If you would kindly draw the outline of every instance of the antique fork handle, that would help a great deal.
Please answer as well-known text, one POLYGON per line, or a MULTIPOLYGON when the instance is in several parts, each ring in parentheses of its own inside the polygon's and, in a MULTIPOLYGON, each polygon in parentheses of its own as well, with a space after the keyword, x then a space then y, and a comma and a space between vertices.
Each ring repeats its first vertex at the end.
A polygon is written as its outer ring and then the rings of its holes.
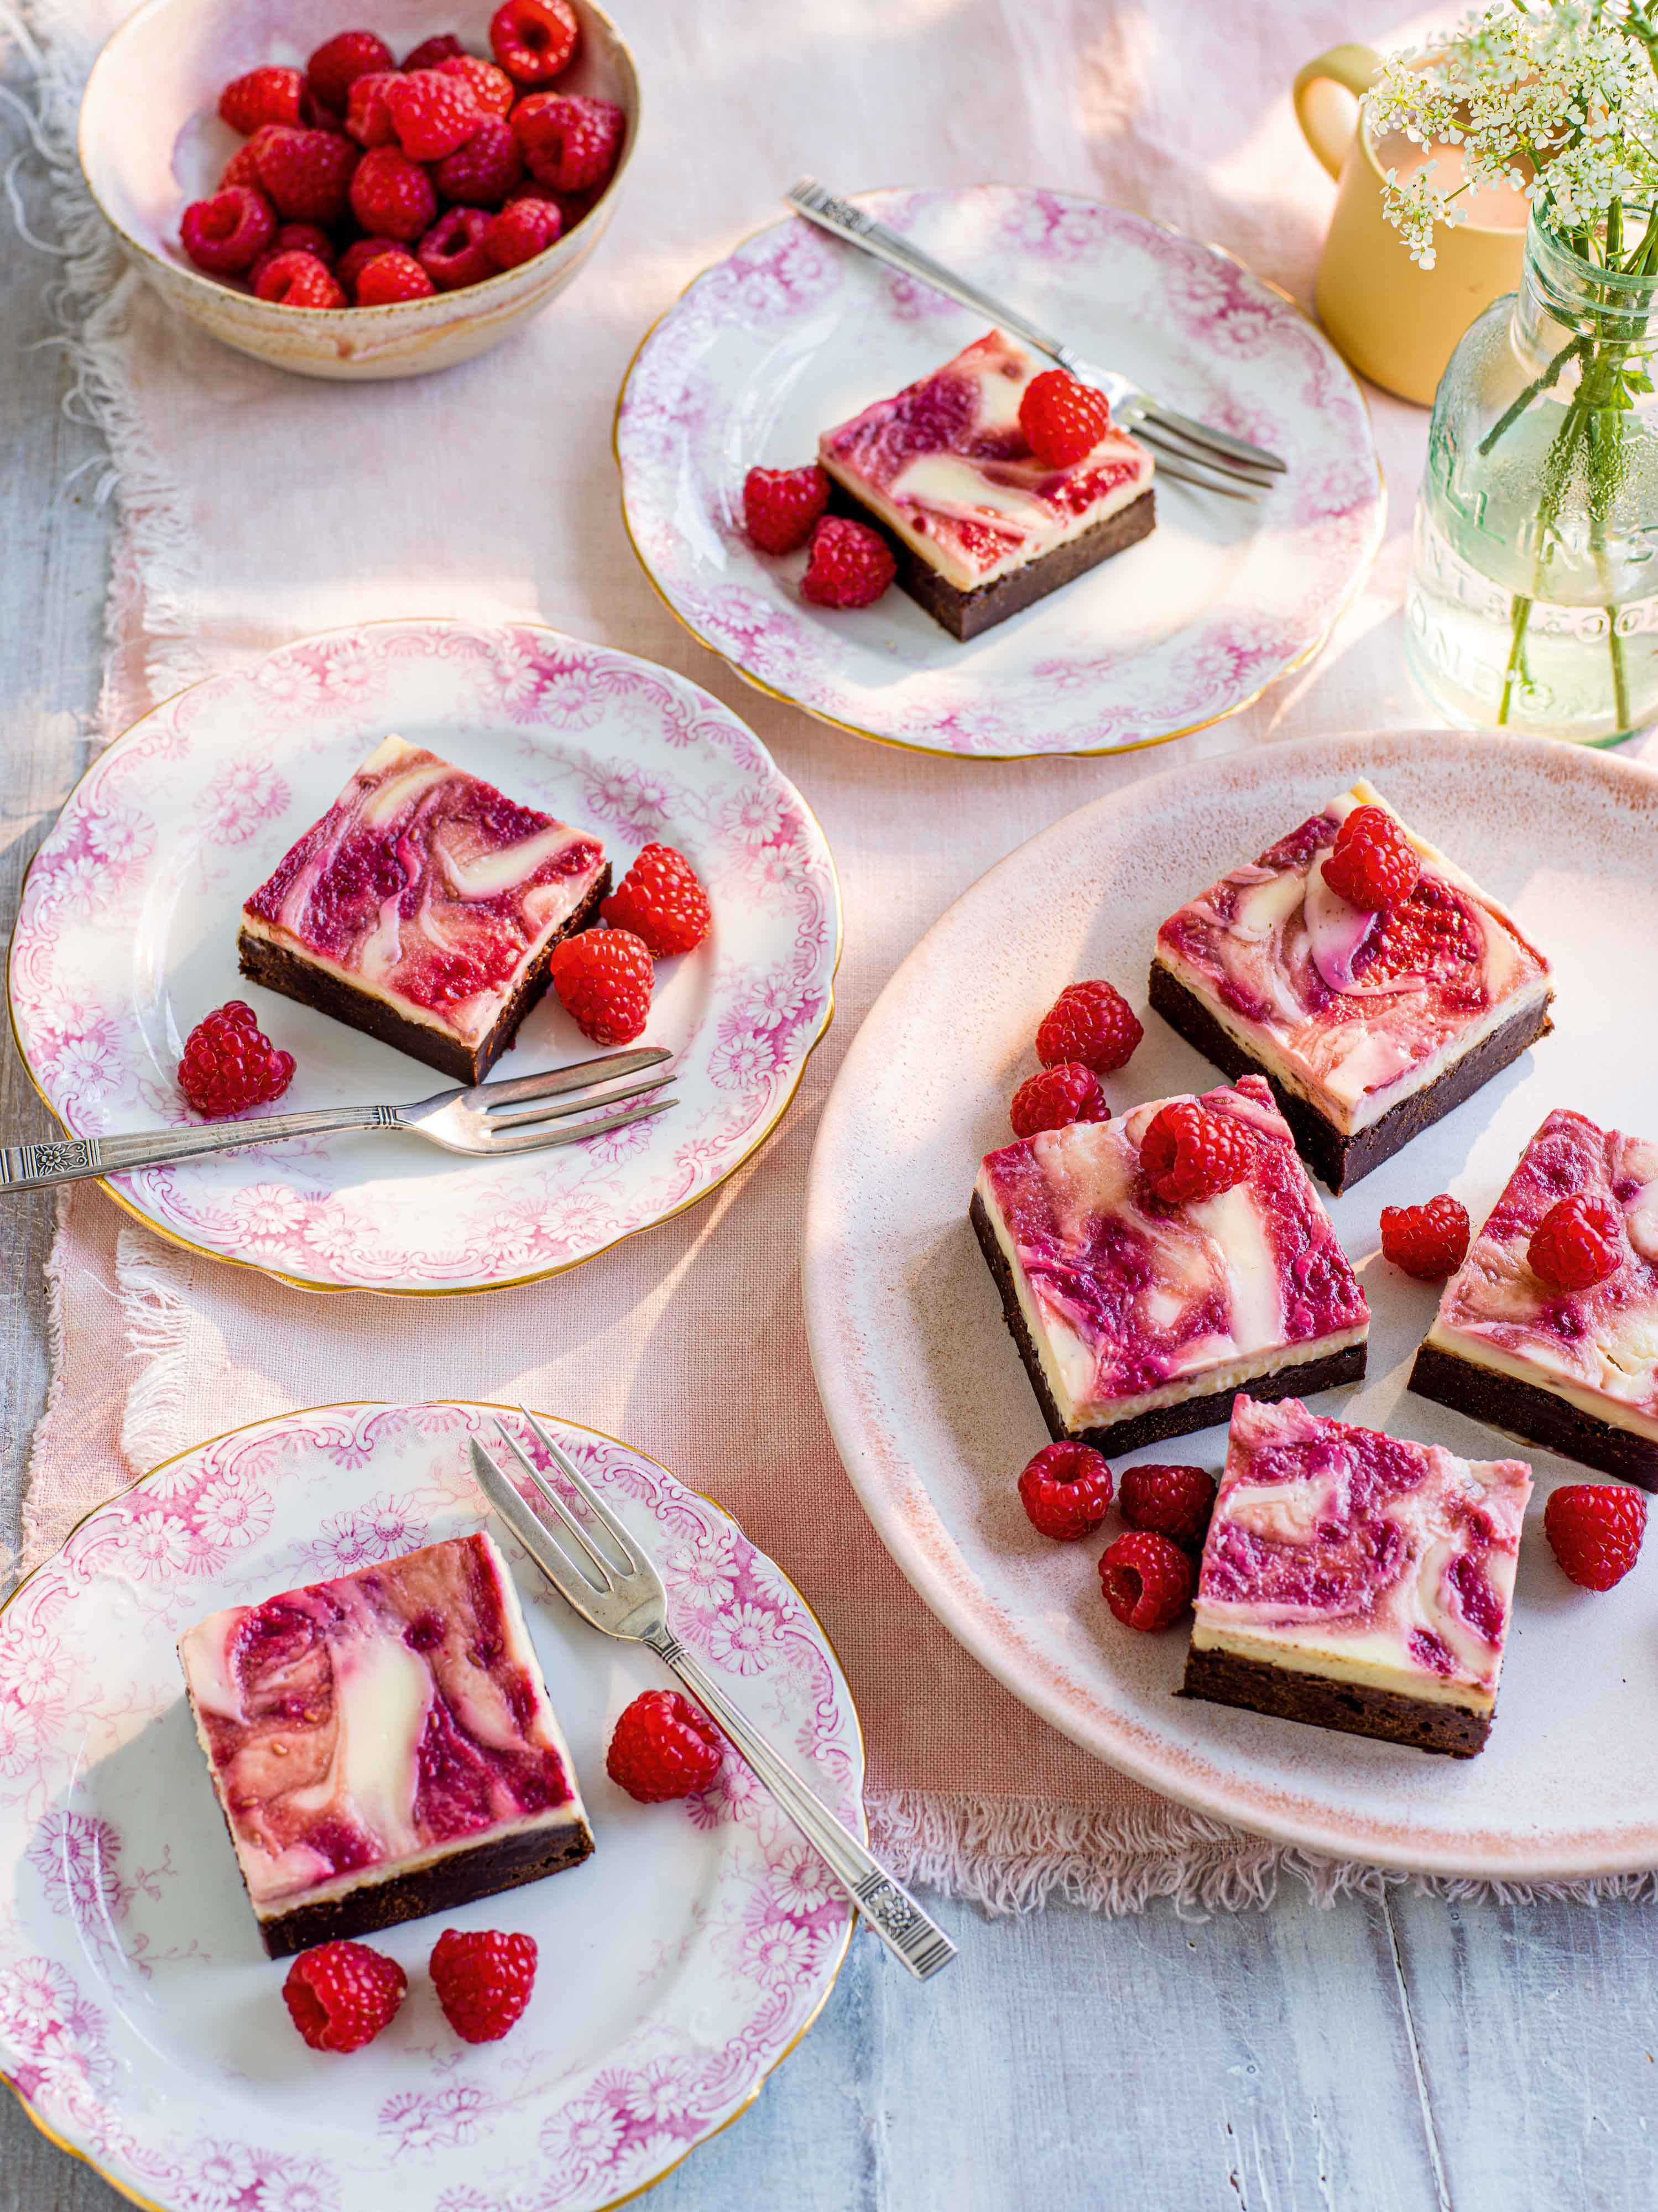
POLYGON ((42 1188, 89 1177, 121 1173, 257 1146, 288 1139, 338 1131, 402 1127, 396 1106, 377 1105, 295 1113, 227 1124, 91 1138, 67 1138, 0 1148, 0 1192, 42 1188))
POLYGON ((668 1629, 642 1639, 659 1655, 715 1721, 811 1844, 818 1851, 879 1937, 918 1980, 928 1979, 956 1956, 956 1947, 925 1911, 801 1779, 727 1697, 719 1683, 668 1629))

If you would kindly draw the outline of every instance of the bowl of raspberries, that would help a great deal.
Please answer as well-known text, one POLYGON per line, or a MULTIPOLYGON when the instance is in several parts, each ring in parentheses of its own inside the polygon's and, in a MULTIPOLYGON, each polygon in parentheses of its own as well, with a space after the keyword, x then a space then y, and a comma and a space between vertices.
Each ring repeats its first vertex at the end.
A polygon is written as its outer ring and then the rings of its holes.
POLYGON ((80 113, 79 152, 91 191, 131 262, 191 323, 237 349, 303 374, 367 380, 423 374, 478 355, 545 305, 576 275, 608 222, 638 127, 638 85, 629 52, 592 0, 473 0, 476 16, 425 0, 364 0, 361 18, 342 15, 352 0, 149 0, 109 39, 89 78, 80 113))

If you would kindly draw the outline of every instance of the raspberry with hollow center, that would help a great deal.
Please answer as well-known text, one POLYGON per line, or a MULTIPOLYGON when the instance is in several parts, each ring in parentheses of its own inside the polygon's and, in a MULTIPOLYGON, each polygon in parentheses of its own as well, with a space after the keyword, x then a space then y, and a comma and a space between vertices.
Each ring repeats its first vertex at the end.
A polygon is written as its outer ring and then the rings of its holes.
POLYGON ((290 252, 272 255, 260 269, 255 287, 256 296, 268 302, 302 309, 337 309, 349 305, 346 294, 329 269, 311 252, 290 252))
POLYGON ((1217 1496, 1217 1482, 1206 1471, 1191 1465, 1149 1463, 1128 1469, 1121 1478, 1121 1508, 1123 1517, 1132 1528, 1157 1534, 1182 1547, 1200 1544, 1206 1534, 1217 1496))
POLYGON ((1600 1590, 1610 1589, 1631 1570, 1638 1555, 1647 1519, 1647 1500, 1641 1491, 1619 1484, 1576 1484, 1552 1491, 1545 1507, 1545 1533, 1562 1571, 1578 1586, 1600 1590))
POLYGON ((437 161, 458 150, 473 137, 485 118, 474 101, 470 86, 434 69, 401 76, 386 88, 385 101, 403 150, 416 161, 437 161))
POLYGON ((1186 1552, 1163 1534, 1134 1528, 1108 1547, 1098 1565, 1102 1593, 1112 1613, 1125 1626, 1151 1633, 1168 1628, 1184 1613, 1191 1601, 1195 1582, 1192 1564, 1186 1552))
POLYGON ((370 149, 394 144, 397 135, 387 99, 391 88, 402 80, 396 71, 371 72, 358 78, 351 86, 345 117, 345 129, 349 135, 363 147, 370 149))
POLYGON ((1035 1042, 1038 1058, 1046 1067, 1064 1062, 1080 1062, 1102 1075, 1116 1072, 1126 1065, 1144 1036, 1143 1026, 1121 993, 1108 981, 1092 980, 1074 983, 1063 990, 1038 1027, 1035 1042))
POLYGON ((815 604, 834 609, 859 609, 873 604, 889 587, 896 573, 896 559, 884 539, 870 526, 846 518, 825 516, 817 522, 811 541, 808 563, 799 586, 804 598, 815 604))
POLYGON ((1408 1274, 1420 1280, 1442 1279, 1455 1273, 1467 1257, 1472 1228, 1467 1208, 1449 1194, 1441 1194, 1418 1206, 1382 1208, 1381 1215, 1381 1243, 1383 1257, 1408 1274))
POLYGON ((517 86, 497 65, 470 54, 460 53, 442 60, 436 65, 442 75, 452 76, 468 88, 478 110, 504 119, 509 115, 519 96, 517 86))
POLYGON ((355 1941, 336 1941, 304 1952, 294 1961, 283 1984, 282 1996, 296 2030, 311 2049, 340 2054, 354 2051, 371 2042, 393 2018, 406 1994, 407 1982, 403 1968, 392 1958, 355 1941))
POLYGON ((1624 1258, 1620 1215, 1607 1201, 1587 1193, 1562 1200, 1549 1209, 1530 1237, 1527 1253, 1533 1272, 1549 1287, 1565 1293, 1587 1290, 1616 1273, 1624 1258))
POLYGON ((434 296, 436 288, 424 266, 402 246, 393 246, 390 250, 377 253, 364 264, 355 284, 355 300, 357 306, 367 307, 396 304, 406 301, 434 296))
POLYGON ((523 180, 524 170, 517 143, 508 124, 498 116, 485 118, 468 143, 437 163, 434 179, 439 192, 452 202, 493 210, 501 206, 508 192, 523 180))
POLYGON ((234 129, 250 137, 264 125, 297 125, 301 118, 301 104, 304 82, 301 70, 292 68, 270 66, 257 68, 230 82, 222 90, 218 103, 219 116, 234 129))
POLYGON ((1034 457, 1048 468, 1066 469, 1083 460, 1103 439, 1110 425, 1109 405, 1103 393, 1057 368, 1038 374, 1026 386, 1020 401, 1018 422, 1034 457))
POLYGON ((635 1697, 618 1718, 606 1756, 606 1770, 611 1780, 641 1803, 660 1802, 690 1795, 711 1786, 722 1764, 722 1738, 712 1721, 688 1699, 677 1692, 650 1691, 635 1697))
POLYGON ((341 32, 320 45, 309 57, 305 75, 306 87, 322 106, 338 115, 346 112, 352 87, 363 75, 395 70, 393 53, 382 38, 371 30, 357 29, 341 32))
POLYGON ((646 1027, 654 981, 654 971, 649 950, 641 939, 631 931, 607 928, 586 931, 556 946, 550 963, 551 981, 560 1000, 586 1036, 602 1045, 622 1045, 633 1042, 646 1027))
POLYGON ((1114 1492, 1112 1473, 1103 1456, 1095 1449, 1073 1440, 1052 1443, 1032 1457, 1018 1478, 1018 1494, 1031 1524, 1039 1533, 1057 1541, 1075 1541, 1091 1533, 1102 1522, 1114 1492))
POLYGON ((743 490, 744 529, 750 540, 760 550, 780 555, 793 551, 808 540, 827 507, 830 487, 826 471, 815 463, 788 471, 752 467, 745 476, 743 490))
POLYGON ((179 1085, 191 1108, 207 1119, 240 1114, 252 1105, 272 1102, 288 1089, 296 1066, 292 1054, 276 1048, 260 1030, 252 1008, 242 1001, 230 1001, 204 1017, 188 1035, 177 1073, 179 1085))
POLYGON ((529 1935, 495 1930, 443 1930, 429 1957, 429 1972, 444 2014, 458 2035, 472 2045, 500 2040, 516 2023, 528 2005, 537 1971, 537 1945, 529 1935))
POLYGON ((411 72, 418 69, 439 67, 446 60, 464 55, 465 49, 456 33, 439 33, 422 41, 404 58, 399 66, 404 72, 411 72))
POLYGON ((350 207, 364 232, 411 244, 430 228, 437 215, 436 193, 428 173, 398 147, 387 144, 365 153, 350 182, 350 207))
POLYGON ((516 104, 511 119, 528 168, 537 179, 560 192, 575 192, 604 185, 613 171, 618 160, 625 122, 623 111, 613 101, 584 95, 547 93, 531 94, 516 104))
POLYGON ((601 915, 613 927, 634 932, 656 957, 671 957, 691 951, 705 939, 712 925, 712 912, 706 891, 688 860, 676 849, 654 842, 644 847, 618 886, 602 903, 601 915))
POLYGON ((1211 1112, 1195 1101, 1181 1100, 1163 1107, 1146 1128, 1140 1143, 1140 1163, 1156 1194, 1169 1204, 1198 1201, 1220 1194, 1245 1179, 1253 1161, 1253 1146, 1246 1132, 1233 1120, 1211 1112))
POLYGON ((489 19, 489 39, 495 61, 509 77, 522 85, 541 85, 550 82, 569 65, 580 38, 580 22, 568 0, 506 0, 489 19))
POLYGON ((278 126, 262 135, 257 156, 261 180, 279 213, 285 218, 329 226, 347 214, 354 172, 360 161, 360 149, 352 141, 332 131, 278 126))
POLYGON ((246 186, 233 185, 186 207, 180 222, 180 240, 187 254, 197 266, 214 274, 237 274, 247 270, 270 248, 277 233, 275 214, 264 193, 246 186))
POLYGON ((1330 890, 1353 907, 1382 913, 1403 903, 1415 888, 1422 872, 1419 857, 1394 817, 1381 806, 1365 804, 1352 810, 1341 823, 1331 853, 1323 864, 1324 880, 1330 890))
POLYGON ((515 267, 538 256, 556 241, 563 229, 563 216, 555 202, 519 195, 493 216, 484 243, 495 265, 502 270, 515 267))
POLYGON ((1081 1063, 1063 1063, 1029 1078, 1017 1089, 1010 1104, 1010 1120, 1016 1137, 1024 1139, 1078 1121, 1099 1121, 1109 1118, 1108 1104, 1094 1072, 1081 1063))
POLYGON ((492 218, 481 208, 455 205, 445 212, 421 240, 416 254, 420 264, 439 290, 456 290, 494 276, 499 272, 485 246, 492 218))

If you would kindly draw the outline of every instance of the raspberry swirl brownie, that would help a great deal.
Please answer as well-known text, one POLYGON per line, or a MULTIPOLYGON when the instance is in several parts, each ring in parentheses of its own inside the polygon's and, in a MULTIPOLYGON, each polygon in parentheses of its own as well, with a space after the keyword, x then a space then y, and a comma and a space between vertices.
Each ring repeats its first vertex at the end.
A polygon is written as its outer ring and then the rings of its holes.
POLYGON ((574 1772, 503 1559, 490 1537, 481 1532, 209 1617, 185 1633, 178 1647, 195 1724, 266 1952, 274 1958, 460 1905, 578 1863, 594 1848, 574 1772))
POLYGON ((392 735, 357 770, 330 811, 297 841, 267 881, 246 902, 238 944, 246 975, 383 1041, 465 1083, 477 1083, 512 1043, 524 1018, 546 988, 554 947, 594 921, 610 880, 601 842, 546 814, 515 803, 484 781, 392 735))
POLYGON ((1416 1358, 1410 1384, 1415 1391, 1509 1432, 1652 1490, 1658 1490, 1658 1144, 1602 1128, 1579 1113, 1557 1109, 1538 1128, 1461 1269, 1445 1286, 1435 1322, 1416 1358), (1563 1253, 1558 1232, 1564 1224, 1572 1239, 1563 1253))
POLYGON ((1019 421, 1021 400, 1040 364, 999 331, 992 331, 936 371, 820 436, 819 459, 833 485, 832 506, 878 528, 894 550, 901 586, 957 640, 971 639, 1148 535, 1154 526, 1153 459, 1147 447, 1111 426, 1084 458, 1062 469, 1044 465, 1032 453, 1019 421))
POLYGON ((1175 1030, 1230 1077, 1257 1071, 1269 1080, 1305 1159, 1337 1193, 1372 1170, 1506 1066, 1550 1027, 1550 966, 1503 907, 1442 854, 1402 823, 1367 782, 1359 781, 1260 855, 1190 900, 1161 926, 1151 972, 1149 1001, 1175 1030), (1377 811, 1412 887, 1393 905, 1361 906, 1331 887, 1325 872, 1349 819, 1361 808, 1377 811))
POLYGON ((1465 1758, 1484 1747, 1494 1715, 1531 1469, 1520 1461, 1468 1462, 1444 1450, 1315 1415, 1295 1400, 1267 1407, 1241 1396, 1233 1411, 1227 1460, 1205 1545, 1182 1694, 1465 1758))
POLYGON ((1263 1079, 1253 1076, 1193 1101, 1154 1101, 1114 1119, 1047 1130, 987 1156, 976 1182, 970 1217, 1003 1301, 1004 1312, 1052 1436, 1122 1451, 1223 1420, 1241 1388, 1266 1398, 1355 1381, 1363 1375, 1369 1314, 1363 1294, 1263 1079), (1169 1106, 1195 1108, 1223 1126, 1236 1151, 1234 1182, 1212 1195, 1172 1200, 1158 1194, 1141 1156, 1150 1129, 1169 1106))

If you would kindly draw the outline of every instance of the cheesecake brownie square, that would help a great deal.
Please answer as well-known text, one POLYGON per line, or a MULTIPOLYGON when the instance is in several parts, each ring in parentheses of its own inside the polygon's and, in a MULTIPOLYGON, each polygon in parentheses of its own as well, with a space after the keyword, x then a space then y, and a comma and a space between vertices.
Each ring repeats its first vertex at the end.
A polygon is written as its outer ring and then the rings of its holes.
POLYGON ((1503 908, 1430 842, 1400 824, 1422 866, 1411 896, 1386 914, 1363 911, 1339 896, 1324 880, 1323 866, 1345 816, 1360 805, 1393 809, 1362 780, 1251 862, 1237 867, 1173 914, 1158 931, 1149 1001, 1175 1030, 1230 1077, 1255 1071, 1269 1079, 1304 1158, 1333 1191, 1343 1191, 1474 1092, 1550 1028, 1550 966, 1503 908))
POLYGON ((513 1040, 523 1019, 546 988, 555 945, 594 921, 610 880, 601 842, 544 813, 513 802, 484 781, 392 735, 355 772, 332 807, 292 848, 267 881, 245 903, 239 940, 240 969, 251 980, 309 1005, 467 1084, 478 1082, 513 1040))
POLYGON ((819 459, 831 480, 833 507, 875 527, 894 550, 900 586, 957 640, 969 640, 1149 534, 1155 525, 1151 451, 1114 425, 1083 459, 1060 470, 1036 460, 1019 425, 1019 407, 1026 386, 1043 366, 999 331, 992 331, 938 369, 819 437, 819 459))
POLYGON ((1321 1389, 1363 1376, 1370 1315, 1363 1294, 1263 1079, 1254 1076, 1205 1095, 1200 1106, 1242 1127, 1250 1142, 1245 1178, 1215 1197, 1170 1204, 1151 1189, 1139 1157, 1145 1133, 1168 1100, 1154 1101, 1114 1119, 1048 1130, 987 1155, 978 1176, 969 1215, 1002 1298, 1004 1313, 1054 1439, 1078 1438, 1108 1452, 1127 1450, 1223 1421, 1242 1388, 1261 1398, 1321 1389))
POLYGON ((492 1538, 481 1532, 208 1617, 181 1637, 179 1651, 196 1728, 266 1953, 276 1958, 461 1905, 580 1863, 594 1848, 569 1754, 550 1702, 510 1577, 492 1538))
POLYGON ((1182 1694, 1465 1758, 1484 1747, 1494 1715, 1531 1469, 1520 1461, 1469 1462, 1444 1450, 1316 1415, 1292 1399, 1269 1407, 1241 1396, 1233 1412, 1227 1459, 1205 1546, 1182 1694))
POLYGON ((1658 1490, 1658 1145, 1601 1127, 1580 1113, 1557 1109, 1537 1130, 1461 1267, 1444 1288, 1436 1320, 1417 1355, 1410 1385, 1416 1392, 1522 1438, 1652 1490, 1658 1490), (1608 1276, 1588 1288, 1564 1293, 1537 1276, 1527 1256, 1531 1236, 1556 1203, 1581 1195, 1600 1200, 1615 1231, 1616 1263, 1608 1276))

